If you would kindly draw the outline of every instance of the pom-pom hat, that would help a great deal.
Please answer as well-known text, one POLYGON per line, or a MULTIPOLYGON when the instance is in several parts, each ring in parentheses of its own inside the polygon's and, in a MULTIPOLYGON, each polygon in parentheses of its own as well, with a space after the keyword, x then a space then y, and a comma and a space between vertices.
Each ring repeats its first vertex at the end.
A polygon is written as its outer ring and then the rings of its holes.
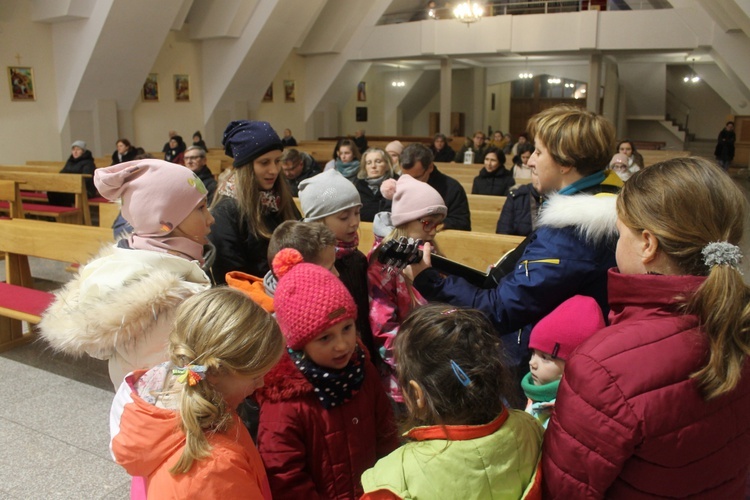
POLYGON ((532 330, 529 343, 529 348, 535 349, 567 361, 572 353, 581 343, 606 326, 601 309, 593 298, 586 296, 576 295, 561 304, 536 324, 532 330))
POLYGON ((287 341, 288 347, 294 350, 300 350, 324 331, 334 325, 348 319, 356 319, 357 307, 351 295, 341 281, 330 271, 320 266, 303 262, 301 253, 295 249, 287 248, 280 251, 273 260, 273 271, 279 280, 274 296, 274 303, 277 321, 287 341))
POLYGON ((626 167, 629 165, 629 158, 627 155, 620 153, 616 153, 612 158, 609 165, 611 169, 619 165, 626 167))
POLYGON ((429 215, 447 215, 447 208, 443 199, 435 189, 426 183, 415 179, 409 175, 402 175, 395 184, 395 194, 393 188, 394 182, 384 181, 381 185, 381 193, 387 198, 393 200, 391 213, 392 223, 397 227, 429 215))
POLYGON ((278 135, 267 121, 258 121, 238 120, 230 122, 224 132, 222 143, 225 147, 226 155, 233 158, 233 164, 235 168, 250 164, 256 159, 264 154, 274 150, 283 151, 283 145, 278 135))
POLYGON ((302 181, 299 185, 299 196, 301 208, 305 216, 304 222, 314 221, 350 208, 362 205, 359 193, 353 183, 345 178, 342 174, 335 170, 329 170, 302 181))
POLYGON ((196 207, 207 196, 207 191, 202 181, 189 169, 180 165, 156 159, 142 159, 97 169, 94 174, 94 183, 100 194, 111 201, 122 199, 122 216, 133 226, 135 235, 149 237, 162 237, 172 232, 196 207))

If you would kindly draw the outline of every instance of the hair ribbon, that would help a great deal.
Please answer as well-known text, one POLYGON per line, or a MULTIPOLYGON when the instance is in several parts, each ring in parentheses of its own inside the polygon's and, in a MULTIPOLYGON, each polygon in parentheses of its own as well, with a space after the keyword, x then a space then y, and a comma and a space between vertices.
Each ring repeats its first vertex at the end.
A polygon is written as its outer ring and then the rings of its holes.
POLYGON ((190 386, 194 386, 204 379, 207 368, 203 365, 195 365, 189 364, 182 368, 176 368, 172 370, 173 375, 178 375, 178 382, 185 384, 186 383, 190 386))

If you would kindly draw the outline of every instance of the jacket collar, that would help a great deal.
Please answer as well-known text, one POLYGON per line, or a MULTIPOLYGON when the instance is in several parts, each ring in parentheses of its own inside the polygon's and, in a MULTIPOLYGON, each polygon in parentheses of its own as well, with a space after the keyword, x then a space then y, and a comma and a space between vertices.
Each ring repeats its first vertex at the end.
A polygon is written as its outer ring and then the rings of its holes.
POLYGON ((434 440, 438 439, 445 440, 459 441, 476 439, 490 435, 498 431, 503 425, 507 419, 509 414, 507 409, 503 407, 503 410, 497 418, 487 424, 479 425, 466 425, 426 426, 413 428, 403 435, 417 441, 434 440))

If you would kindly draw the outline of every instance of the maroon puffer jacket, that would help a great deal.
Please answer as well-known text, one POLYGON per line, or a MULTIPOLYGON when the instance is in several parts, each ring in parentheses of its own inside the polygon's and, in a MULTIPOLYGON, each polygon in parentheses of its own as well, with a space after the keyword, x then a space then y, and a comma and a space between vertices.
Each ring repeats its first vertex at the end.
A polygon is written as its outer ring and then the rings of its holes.
POLYGON ((611 326, 601 331, 582 344, 568 362, 559 390, 555 409, 545 436, 543 452, 543 476, 545 497, 570 499, 599 498, 743 498, 746 477, 750 466, 750 363, 746 358, 740 383, 730 394, 705 402, 690 375, 707 362, 707 338, 698 327, 697 317, 677 314, 674 297, 695 290, 705 278, 688 276, 623 275, 611 269, 608 278, 611 326))
POLYGON ((360 482, 361 474, 378 460, 398 447, 398 439, 390 403, 386 395, 378 372, 367 355, 366 370, 362 387, 352 400, 338 407, 324 410, 314 393, 314 389, 286 354, 265 378, 266 386, 255 393, 261 407, 258 437, 258 448, 265 465, 274 499, 342 499, 359 498, 363 492, 360 482))

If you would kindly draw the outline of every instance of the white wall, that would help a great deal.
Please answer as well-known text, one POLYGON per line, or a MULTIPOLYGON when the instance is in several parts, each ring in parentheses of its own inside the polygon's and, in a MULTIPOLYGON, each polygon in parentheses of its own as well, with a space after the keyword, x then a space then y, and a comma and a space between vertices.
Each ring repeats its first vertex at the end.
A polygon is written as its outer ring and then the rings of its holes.
POLYGON ((361 102, 357 101, 357 90, 356 85, 351 90, 350 96, 341 110, 340 119, 340 135, 353 135, 354 131, 358 129, 364 129, 367 135, 383 135, 384 129, 384 107, 385 79, 382 73, 375 70, 371 67, 365 75, 362 81, 366 82, 366 102, 361 102), (368 111, 368 120, 365 122, 356 122, 356 107, 366 107, 368 111))
MULTIPOLYGON (((187 27, 179 32, 171 31, 168 36, 151 71, 158 74, 159 93, 160 97, 158 102, 145 102, 139 99, 133 109, 134 136, 129 138, 132 143, 151 152, 159 152, 167 140, 169 130, 175 130, 189 145, 192 141, 192 135, 197 129, 202 131, 205 121, 203 115, 200 52, 200 44, 191 42, 187 36, 187 27), (174 74, 186 74, 190 76, 190 102, 175 102, 174 74)), ((210 137, 205 137, 208 147, 219 147, 222 145, 213 143, 210 137)))
POLYGON ((11 2, 3 7, 0 19, 0 61, 2 61, 2 76, 0 76, 0 164, 24 164, 28 159, 49 160, 62 160, 70 154, 70 143, 63 147, 60 143, 57 122, 57 102, 50 25, 30 22, 31 2, 11 2), (7 66, 33 67, 36 101, 11 101, 7 66), (20 65, 15 56, 20 55, 20 65))
POLYGON ((286 60, 273 80, 273 102, 261 102, 252 118, 260 120, 268 121, 281 136, 285 128, 291 129, 294 137, 298 140, 311 140, 316 138, 306 136, 304 116, 305 84, 304 76, 305 72, 305 59, 292 52, 286 60), (284 80, 295 80, 295 103, 285 101, 284 80))

